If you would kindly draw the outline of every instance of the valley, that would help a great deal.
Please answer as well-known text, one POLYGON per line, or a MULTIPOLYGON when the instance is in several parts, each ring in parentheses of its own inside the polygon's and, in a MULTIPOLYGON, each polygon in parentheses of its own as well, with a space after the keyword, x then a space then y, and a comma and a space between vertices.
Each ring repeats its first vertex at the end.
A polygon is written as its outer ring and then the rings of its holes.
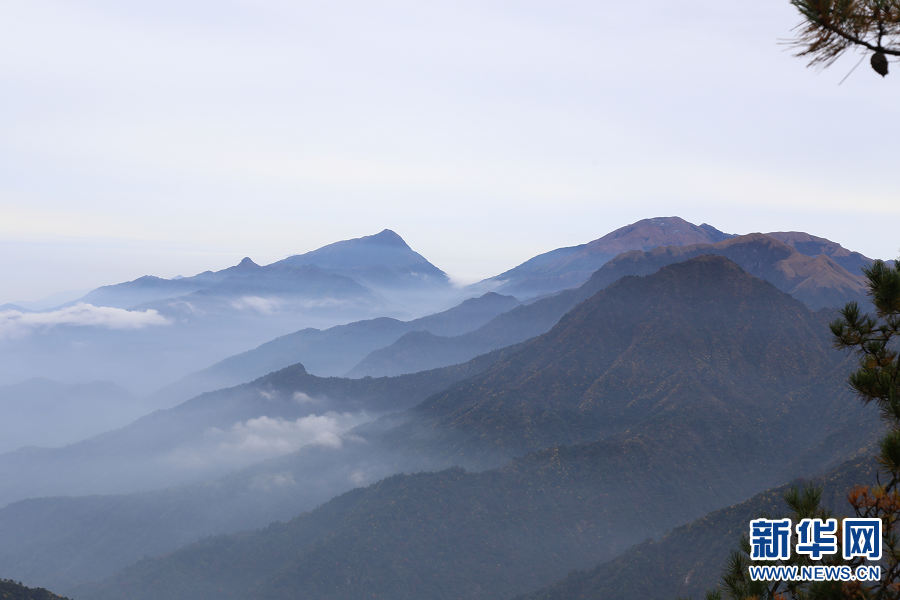
MULTIPOLYGON (((170 321, 168 342, 208 329, 287 328, 299 320, 310 324, 219 359, 209 354, 205 368, 171 373, 155 390, 138 397, 111 383, 78 388, 36 379, 0 388, 0 405, 31 445, 12 441, 0 460, 0 575, 77 599, 151 598, 443 598, 505 599, 626 598, 636 585, 649 600, 710 588, 746 516, 777 507, 779 490, 798 480, 821 480, 836 511, 846 488, 872 478, 871 448, 883 431, 876 412, 859 404, 844 384, 855 362, 832 348, 828 324, 847 301, 869 306, 859 268, 872 260, 824 239, 798 232, 734 235, 672 217, 641 220, 589 243, 551 251, 493 278, 459 288, 390 230, 261 266, 247 259, 229 269, 169 281, 149 277, 92 291, 79 302, 126 311, 154 311, 170 321), (37 437, 27 425, 40 409, 64 424, 93 419, 95 428, 37 437), (637 574, 664 560, 675 567, 670 578, 646 582, 637 574), (327 312, 340 323, 313 327, 327 312)), ((120 357, 139 366, 144 353, 120 357)), ((65 372, 49 363, 45 376, 65 372)))

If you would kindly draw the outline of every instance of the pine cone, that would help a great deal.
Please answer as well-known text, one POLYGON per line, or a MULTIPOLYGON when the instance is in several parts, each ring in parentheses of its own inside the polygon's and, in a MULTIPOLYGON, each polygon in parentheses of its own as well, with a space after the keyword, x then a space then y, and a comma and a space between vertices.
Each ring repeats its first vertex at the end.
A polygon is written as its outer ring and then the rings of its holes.
POLYGON ((883 77, 888 74, 888 62, 883 52, 877 51, 871 58, 871 65, 873 69, 883 77))

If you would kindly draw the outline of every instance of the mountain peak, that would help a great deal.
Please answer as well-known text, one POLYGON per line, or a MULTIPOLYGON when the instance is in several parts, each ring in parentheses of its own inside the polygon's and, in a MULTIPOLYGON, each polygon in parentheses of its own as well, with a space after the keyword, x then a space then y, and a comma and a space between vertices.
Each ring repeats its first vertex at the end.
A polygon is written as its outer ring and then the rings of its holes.
POLYGON ((409 248, 409 246, 401 236, 392 230, 388 229, 384 229, 384 230, 375 235, 358 238, 360 240, 366 240, 383 245, 399 246, 405 248, 409 248))
POLYGON ((237 266, 240 267, 257 267, 260 265, 258 265, 248 257, 244 257, 237 266))
POLYGON ((562 248, 540 255, 492 279, 503 281, 497 291, 521 297, 530 297, 580 285, 605 263, 620 254, 634 250, 647 251, 660 246, 686 246, 701 243, 716 243, 733 237, 705 223, 699 227, 677 216, 647 218, 622 227, 586 244, 567 248, 562 248))
POLYGON ((377 234, 336 242, 303 254, 291 256, 275 264, 283 263, 296 266, 305 265, 314 265, 324 270, 348 274, 379 286, 389 287, 411 283, 418 285, 427 278, 437 285, 447 285, 449 280, 445 273, 430 263, 421 255, 412 250, 402 237, 390 229, 385 229, 377 234))

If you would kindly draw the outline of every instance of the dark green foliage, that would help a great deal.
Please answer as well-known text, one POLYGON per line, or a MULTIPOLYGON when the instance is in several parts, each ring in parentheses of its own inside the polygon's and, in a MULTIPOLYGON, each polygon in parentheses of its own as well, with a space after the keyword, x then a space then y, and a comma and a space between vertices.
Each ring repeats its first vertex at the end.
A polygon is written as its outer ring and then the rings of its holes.
MULTIPOLYGON (((827 600, 843 598, 888 600, 900 597, 900 536, 897 531, 900 520, 900 372, 895 338, 900 332, 900 268, 877 261, 862 269, 868 283, 868 294, 875 309, 875 316, 862 313, 855 302, 848 303, 841 312, 841 317, 830 323, 834 346, 854 353, 859 357, 858 370, 848 375, 848 383, 864 404, 876 403, 882 418, 891 428, 878 443, 875 457, 887 482, 882 482, 880 476, 870 488, 859 484, 847 493, 847 500, 856 517, 882 519, 882 580, 865 585, 859 582, 796 582, 786 581, 750 582, 748 572, 750 545, 746 537, 741 538, 738 550, 733 551, 717 587, 730 600, 827 600)), ((808 487, 802 493, 794 489, 783 494, 794 522, 804 518, 827 518, 831 515, 819 506, 820 490, 808 487)), ((824 556, 818 564, 858 566, 864 562, 860 557, 846 561, 838 554, 824 556)), ((775 564, 799 565, 810 564, 808 557, 797 555, 775 564)))
POLYGON ((863 314, 856 303, 849 303, 841 312, 841 318, 830 324, 837 348, 855 351, 859 357, 858 370, 850 375, 849 384, 865 404, 875 401, 884 420, 900 428, 900 363, 895 339, 900 333, 900 270, 897 266, 891 267, 877 260, 872 266, 864 271, 870 283, 871 299, 875 309, 875 315, 863 314))
POLYGON ((18 582, 12 580, 0 579, 0 600, 70 600, 67 598, 58 596, 43 588, 29 588, 18 582))

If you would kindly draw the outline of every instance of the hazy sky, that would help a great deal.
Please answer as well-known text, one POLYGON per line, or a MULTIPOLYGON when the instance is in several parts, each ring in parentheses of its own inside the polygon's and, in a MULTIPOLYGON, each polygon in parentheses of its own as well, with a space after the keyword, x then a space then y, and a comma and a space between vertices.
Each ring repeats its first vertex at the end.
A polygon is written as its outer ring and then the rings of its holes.
POLYGON ((149 274, 168 277, 230 266, 246 255, 263 264, 332 242, 392 229, 433 263, 465 282, 490 276, 552 248, 583 243, 640 218, 676 215, 732 233, 802 229, 873 257, 894 258, 900 246, 897 155, 900 64, 883 80, 864 63, 839 87, 859 56, 849 57, 823 73, 808 68, 782 44, 799 18, 787 0, 504 1, 291 2, 275 0, 86 1, 0 0, 0 302, 34 300, 59 290, 92 288, 149 274))

